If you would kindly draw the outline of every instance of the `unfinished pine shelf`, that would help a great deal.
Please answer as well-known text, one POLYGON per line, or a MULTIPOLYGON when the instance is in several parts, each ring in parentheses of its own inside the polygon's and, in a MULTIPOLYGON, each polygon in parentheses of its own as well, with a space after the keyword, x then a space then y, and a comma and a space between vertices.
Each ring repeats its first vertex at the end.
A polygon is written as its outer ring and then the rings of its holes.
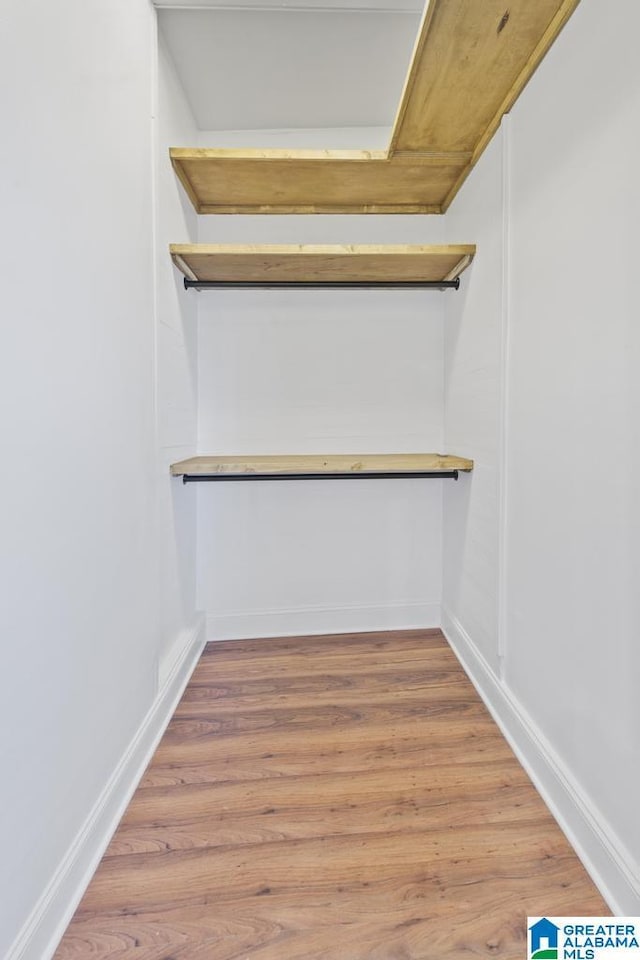
POLYGON ((578 4, 579 0, 517 0, 507 3, 503 0, 432 0, 426 6, 395 122, 388 153, 395 161, 437 153, 441 156, 469 154, 462 169, 453 174, 439 201, 444 212, 497 130, 503 117, 512 107, 578 4))
POLYGON ((360 454, 237 456, 198 456, 172 464, 170 469, 173 476, 182 477, 184 483, 200 481, 340 479, 347 478, 450 478, 457 479, 459 471, 468 472, 473 469, 473 461, 465 458, 434 453, 412 454, 360 454))
POLYGON ((175 148, 170 151, 173 166, 198 214, 266 213, 444 213, 466 178, 577 5, 579 0, 478 0, 430 0, 425 9, 387 151, 345 151, 201 149, 175 148))
POLYGON ((417 213, 441 213, 442 198, 469 161, 469 155, 391 159, 386 151, 300 150, 257 150, 171 148, 170 153, 173 166, 198 214, 262 214, 417 213))
POLYGON ((476 249, 474 245, 242 245, 172 244, 170 248, 172 259, 185 276, 185 286, 199 288, 237 286, 417 286, 458 287, 460 275, 472 260, 476 249))

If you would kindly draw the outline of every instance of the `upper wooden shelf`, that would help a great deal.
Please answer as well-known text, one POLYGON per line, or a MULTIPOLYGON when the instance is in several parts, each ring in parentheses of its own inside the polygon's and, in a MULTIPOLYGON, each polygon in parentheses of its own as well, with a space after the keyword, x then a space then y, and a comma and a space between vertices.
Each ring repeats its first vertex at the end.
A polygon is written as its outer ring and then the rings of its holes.
POLYGON ((579 0, 480 0, 432 0, 426 6, 391 137, 389 153, 395 160, 406 156, 417 157, 423 154, 460 152, 469 154, 464 167, 452 180, 440 201, 444 212, 499 127, 503 115, 509 111, 577 6, 579 0))
POLYGON ((454 281, 471 261, 475 252, 475 245, 244 245, 174 244, 169 247, 173 261, 189 280, 210 283, 268 284, 281 283, 303 284, 344 283, 386 283, 393 284, 454 281))
POLYGON ((503 115, 509 111, 580 0, 498 0, 432 0, 426 6, 387 151, 321 151, 199 149, 171 149, 171 160, 198 213, 441 213, 445 211, 498 128, 503 115))
POLYGON ((360 454, 241 456, 197 456, 171 465, 171 474, 185 478, 249 479, 254 478, 296 478, 352 476, 372 477, 377 476, 417 476, 427 474, 453 474, 459 471, 468 472, 473 469, 473 461, 465 458, 432 453, 424 454, 360 454))
POLYGON ((443 197, 469 161, 471 154, 391 159, 386 152, 351 151, 191 149, 171 148, 170 154, 173 167, 199 214, 390 213, 440 213, 443 197))

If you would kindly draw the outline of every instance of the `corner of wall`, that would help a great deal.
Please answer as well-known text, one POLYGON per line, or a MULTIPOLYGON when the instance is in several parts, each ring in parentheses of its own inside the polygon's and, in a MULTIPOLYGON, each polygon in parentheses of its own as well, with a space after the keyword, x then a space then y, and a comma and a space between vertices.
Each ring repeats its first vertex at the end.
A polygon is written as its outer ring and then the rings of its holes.
POLYGON ((640 889, 637 866, 630 864, 621 844, 604 828, 602 815, 594 808, 552 746, 505 683, 493 671, 465 629, 448 610, 443 609, 442 629, 454 652, 492 716, 614 914, 618 916, 637 916, 640 912, 640 889))

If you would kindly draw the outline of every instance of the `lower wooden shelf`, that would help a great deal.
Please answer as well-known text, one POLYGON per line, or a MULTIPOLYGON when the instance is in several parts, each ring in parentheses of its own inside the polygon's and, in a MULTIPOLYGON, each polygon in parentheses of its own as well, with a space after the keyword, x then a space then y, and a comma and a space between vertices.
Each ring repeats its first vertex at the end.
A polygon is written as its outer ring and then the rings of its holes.
POLYGON ((244 245, 232 244, 172 244, 169 249, 175 265, 181 270, 190 286, 207 285, 305 286, 342 285, 429 285, 440 284, 456 286, 454 282, 471 262, 477 248, 472 244, 430 245, 305 245, 283 244, 244 245))
POLYGON ((457 477, 458 471, 469 472, 474 468, 473 460, 460 457, 433 453, 416 454, 358 454, 239 456, 196 456, 171 465, 171 474, 183 478, 184 482, 203 480, 334 479, 348 478, 457 477))

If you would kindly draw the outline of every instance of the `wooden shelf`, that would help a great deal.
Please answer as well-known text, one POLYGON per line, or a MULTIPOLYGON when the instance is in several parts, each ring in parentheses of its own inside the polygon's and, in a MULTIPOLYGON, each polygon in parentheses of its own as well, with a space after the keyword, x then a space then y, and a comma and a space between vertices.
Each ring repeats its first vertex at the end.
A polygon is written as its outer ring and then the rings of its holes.
POLYGON ((471 261, 475 252, 475 245, 249 245, 174 244, 169 247, 173 261, 188 279, 206 282, 268 283, 398 283, 451 281, 458 277, 471 261))
POLYGON ((440 213, 442 200, 457 177, 461 175, 470 158, 468 154, 451 156, 390 159, 386 152, 350 151, 189 149, 172 147, 170 154, 173 166, 197 212, 201 214, 278 214, 401 213, 440 213))
POLYGON ((174 168, 198 213, 443 213, 499 127, 502 116, 510 110, 580 0, 512 0, 507 6, 503 0, 430 0, 424 14, 387 151, 345 151, 201 149, 173 148, 170 153, 174 168))
POLYGON ((424 454, 359 454, 240 456, 198 456, 172 464, 171 471, 172 476, 193 477, 215 477, 221 479, 272 477, 289 477, 294 476, 298 478, 341 475, 348 476, 416 476, 422 474, 451 474, 456 471, 468 472, 473 469, 473 461, 465 458, 432 453, 424 454))
POLYGON ((443 155, 453 152, 469 153, 462 171, 451 177, 448 189, 442 194, 439 201, 444 212, 499 127, 503 115, 510 110, 578 4, 579 0, 514 0, 507 4, 502 0, 432 0, 426 7, 397 114, 389 148, 389 156, 395 160, 437 152, 443 155))

